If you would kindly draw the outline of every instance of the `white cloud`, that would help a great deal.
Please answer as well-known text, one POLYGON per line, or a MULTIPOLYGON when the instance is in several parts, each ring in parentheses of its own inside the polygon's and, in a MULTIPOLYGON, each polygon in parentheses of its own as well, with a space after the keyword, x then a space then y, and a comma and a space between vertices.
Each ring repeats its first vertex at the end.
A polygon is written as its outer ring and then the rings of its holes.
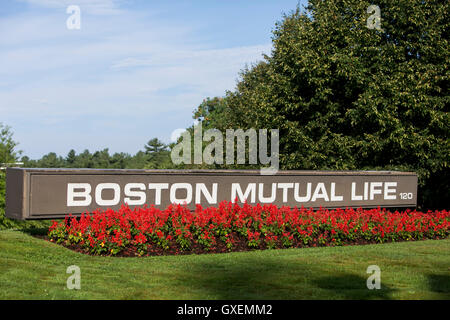
MULTIPOLYGON (((150 20, 147 15, 127 11, 110 17, 94 16, 83 18, 81 31, 69 31, 65 26, 66 14, 64 10, 58 14, 51 13, 38 16, 24 14, 0 19, 0 113, 5 123, 13 126, 15 134, 26 154, 33 156, 51 151, 67 152, 66 148, 91 144, 90 150, 106 145, 118 151, 138 150, 148 137, 156 136, 168 140, 173 129, 192 124, 192 110, 206 97, 220 95, 234 88, 238 73, 245 65, 262 59, 261 52, 270 53, 270 44, 221 48, 203 42, 196 35, 195 26, 165 20, 155 16, 150 20)), ((50 7, 58 5, 50 0, 27 0, 33 3, 50 7)), ((105 8, 117 8, 117 3, 112 1, 93 1, 101 7, 100 2, 104 3, 105 8)))
MULTIPOLYGON (((36 105, 36 96, 47 101, 48 112, 74 114, 88 114, 114 110, 119 113, 126 104, 140 105, 145 106, 147 114, 160 111, 163 104, 165 110, 172 109, 193 109, 202 98, 209 95, 222 95, 228 89, 233 89, 238 72, 247 63, 251 63, 261 59, 261 53, 270 51, 270 45, 263 45, 218 49, 205 49, 201 45, 182 42, 187 32, 176 27, 166 31, 165 37, 161 32, 163 28, 159 26, 156 30, 134 31, 119 28, 115 29, 113 24, 113 37, 98 37, 95 31, 88 30, 84 37, 92 40, 86 42, 66 35, 58 35, 59 30, 55 32, 55 37, 60 41, 44 41, 40 45, 20 46, 5 45, 7 49, 0 52, 0 76, 11 79, 19 78, 20 82, 14 87, 0 87, 0 99, 6 103, 0 105, 0 110, 5 111, 12 103, 16 106, 10 113, 42 114, 41 104, 36 105), (141 41, 158 37, 158 41, 141 41), (164 91, 172 91, 169 95, 164 91)), ((33 29, 32 22, 40 25, 38 21, 33 20, 28 28, 33 29)), ((51 33, 53 29, 49 28, 43 33, 51 33)), ((99 27, 93 30, 103 29, 99 27)))
POLYGON ((116 62, 110 67, 114 69, 133 67, 154 67, 168 62, 166 61, 178 61, 188 64, 214 64, 217 62, 223 65, 242 65, 242 61, 251 62, 261 59, 261 55, 263 52, 267 53, 270 49, 270 45, 258 45, 254 46, 237 47, 221 49, 199 50, 190 50, 180 51, 176 49, 167 53, 161 52, 151 57, 138 58, 134 57, 129 57, 116 62))

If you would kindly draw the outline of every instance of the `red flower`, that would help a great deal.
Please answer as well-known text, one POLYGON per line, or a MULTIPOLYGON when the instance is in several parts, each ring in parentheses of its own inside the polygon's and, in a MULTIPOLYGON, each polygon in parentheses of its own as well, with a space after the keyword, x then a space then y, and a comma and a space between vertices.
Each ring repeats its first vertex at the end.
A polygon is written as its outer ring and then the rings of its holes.
POLYGON ((257 247, 261 236, 272 245, 287 247, 306 244, 314 246, 321 245, 356 243, 361 240, 372 242, 383 242, 416 239, 448 237, 450 226, 450 213, 446 210, 424 213, 415 211, 393 212, 379 208, 366 210, 360 209, 340 209, 330 210, 321 208, 315 211, 311 209, 282 207, 278 208, 273 205, 261 205, 251 206, 247 204, 240 206, 236 203, 223 202, 216 208, 203 208, 198 205, 194 213, 182 205, 168 207, 164 210, 148 207, 131 209, 125 205, 116 211, 109 209, 105 211, 97 210, 91 213, 84 213, 78 219, 69 215, 61 224, 53 221, 48 231, 50 239, 58 243, 62 241, 83 247, 95 253, 101 253, 108 248, 114 255, 128 246, 144 244, 151 247, 160 245, 166 249, 170 246, 176 246, 172 252, 183 249, 190 248, 194 245, 215 250, 220 241, 229 248, 234 247, 237 243, 257 247), (176 241, 168 243, 172 239, 174 234, 176 241))

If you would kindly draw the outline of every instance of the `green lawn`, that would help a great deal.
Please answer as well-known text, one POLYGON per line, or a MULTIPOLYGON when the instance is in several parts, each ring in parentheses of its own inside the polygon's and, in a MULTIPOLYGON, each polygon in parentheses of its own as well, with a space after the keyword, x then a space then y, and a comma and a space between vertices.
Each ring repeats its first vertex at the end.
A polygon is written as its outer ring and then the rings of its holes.
POLYGON ((450 239, 376 245, 256 251, 249 252, 222 254, 136 258, 96 257, 76 253, 57 245, 33 237, 20 231, 5 230, 0 232, 0 299, 450 299, 450 239), (366 286, 366 268, 374 264, 380 266, 382 289, 369 291, 366 286), (81 290, 70 290, 66 288, 66 267, 77 264, 81 269, 81 290))

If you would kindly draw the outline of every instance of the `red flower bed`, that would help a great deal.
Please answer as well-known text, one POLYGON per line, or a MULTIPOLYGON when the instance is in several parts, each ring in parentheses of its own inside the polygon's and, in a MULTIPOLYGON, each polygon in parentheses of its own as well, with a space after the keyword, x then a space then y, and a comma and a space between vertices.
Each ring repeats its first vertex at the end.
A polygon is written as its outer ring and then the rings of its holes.
POLYGON ((87 213, 78 218, 69 216, 61 223, 54 221, 48 232, 50 240, 87 253, 110 255, 150 255, 237 251, 255 248, 262 249, 371 243, 379 243, 410 240, 445 238, 449 236, 450 223, 450 212, 445 210, 425 213, 408 210, 401 212, 391 212, 385 209, 337 209, 333 210, 321 209, 317 210, 282 207, 278 208, 272 205, 240 205, 224 202, 217 207, 203 208, 198 205, 194 213, 180 205, 173 205, 164 210, 146 207, 131 209, 125 205, 118 211, 110 210, 87 213))

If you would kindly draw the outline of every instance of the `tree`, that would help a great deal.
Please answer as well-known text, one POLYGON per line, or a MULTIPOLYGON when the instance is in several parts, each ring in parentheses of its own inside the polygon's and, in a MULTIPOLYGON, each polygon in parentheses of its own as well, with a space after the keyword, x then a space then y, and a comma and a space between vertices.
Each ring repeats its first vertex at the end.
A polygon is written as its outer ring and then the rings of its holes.
POLYGON ((167 146, 157 138, 152 138, 154 139, 149 140, 145 146, 144 146, 146 154, 150 155, 155 154, 156 154, 162 151, 167 150, 167 146))
POLYGON ((17 142, 13 140, 13 134, 10 127, 5 125, 0 122, 0 163, 6 164, 9 163, 13 163, 17 161, 19 156, 23 151, 17 151, 16 148, 18 144, 17 142))
POLYGON ((227 109, 222 114, 220 123, 242 128, 278 128, 280 132, 280 162, 283 169, 336 169, 341 170, 372 169, 391 169, 418 172, 420 204, 427 207, 444 207, 450 195, 449 174, 450 143, 448 106, 450 98, 448 93, 449 75, 449 2, 412 0, 393 1, 383 0, 377 1, 381 14, 381 30, 367 28, 369 1, 311 0, 303 12, 298 8, 278 22, 273 33, 273 51, 263 61, 243 71, 235 91, 226 93, 227 109))
POLYGON ((147 162, 145 166, 146 169, 152 169, 169 168, 171 163, 170 156, 170 151, 168 151, 168 147, 162 142, 157 138, 152 138, 154 139, 149 140, 145 147, 145 153, 147 157, 147 162))
POLYGON ((139 151, 132 157, 128 157, 130 158, 126 160, 125 164, 125 168, 132 169, 140 169, 145 168, 146 164, 147 164, 148 158, 147 154, 143 151, 139 151))
POLYGON ((96 168, 109 168, 110 166, 110 160, 109 149, 107 148, 100 151, 96 151, 92 156, 93 167, 96 168))
MULTIPOLYGON (((129 154, 121 152, 122 153, 114 153, 110 160, 110 168, 124 169, 127 165, 127 163, 130 163, 132 158, 129 154)), ((143 164, 142 166, 139 168, 143 168, 143 164)))
POLYGON ((92 155, 87 148, 82 153, 78 155, 75 163, 74 167, 79 168, 92 168, 94 167, 92 159, 92 155))
POLYGON ((75 165, 76 157, 77 159, 76 153, 74 149, 71 149, 67 155, 65 159, 66 165, 69 167, 73 167, 74 163, 75 165))
POLYGON ((208 97, 200 104, 194 112, 193 118, 198 120, 202 122, 202 126, 204 130, 210 129, 223 129, 227 127, 226 118, 224 114, 227 109, 227 103, 226 99, 222 97, 218 97, 210 98, 208 97))
POLYGON ((64 167, 64 159, 60 156, 53 152, 50 152, 42 157, 38 162, 38 167, 45 168, 57 168, 64 167))

